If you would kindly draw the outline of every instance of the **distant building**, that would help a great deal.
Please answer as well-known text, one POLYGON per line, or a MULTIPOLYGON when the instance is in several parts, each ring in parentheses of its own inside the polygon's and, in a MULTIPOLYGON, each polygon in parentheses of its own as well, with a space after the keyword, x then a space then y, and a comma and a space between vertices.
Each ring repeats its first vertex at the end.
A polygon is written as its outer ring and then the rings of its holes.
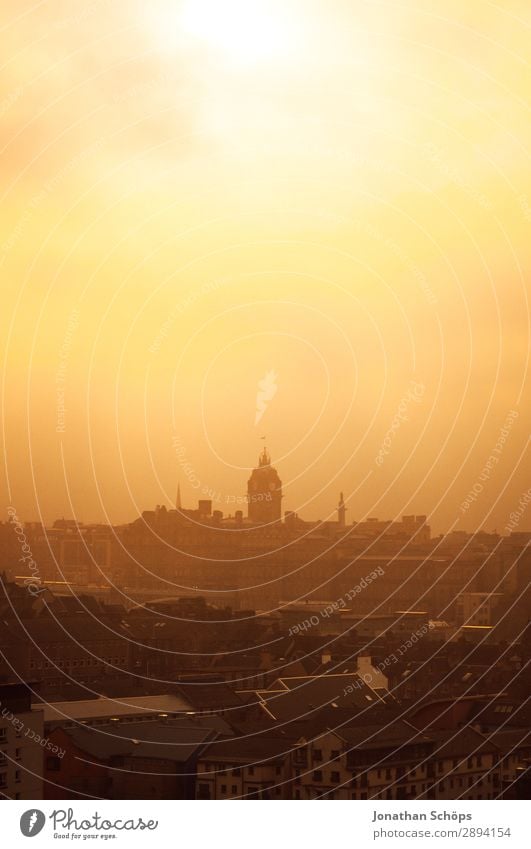
POLYGON ((483 625, 474 625, 466 624, 458 628, 455 633, 453 639, 463 639, 468 642, 473 643, 483 643, 487 641, 494 641, 495 637, 495 630, 493 626, 483 625))
POLYGON ((248 482, 248 518, 254 523, 272 523, 281 521, 282 483, 276 470, 271 465, 271 459, 265 447, 259 458, 259 466, 253 470, 248 482))
POLYGON ((456 621, 461 625, 484 626, 491 626, 495 624, 493 620, 493 612, 503 596, 503 593, 489 592, 464 592, 459 594, 456 600, 456 621))
POLYGON ((431 533, 430 527, 427 523, 427 515, 403 515, 400 521, 383 520, 373 517, 368 518, 361 522, 353 522, 356 532, 365 536, 370 537, 384 539, 394 538, 396 539, 413 540, 418 544, 426 544, 430 541, 431 533))

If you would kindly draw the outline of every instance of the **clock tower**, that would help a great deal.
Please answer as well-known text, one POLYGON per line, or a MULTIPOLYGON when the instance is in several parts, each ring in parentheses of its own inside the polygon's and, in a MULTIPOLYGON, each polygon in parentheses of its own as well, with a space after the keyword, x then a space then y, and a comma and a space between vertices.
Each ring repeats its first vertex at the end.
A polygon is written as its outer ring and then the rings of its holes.
POLYGON ((258 467, 253 470, 248 481, 247 499, 248 503, 248 518, 254 523, 270 523, 280 521, 281 517, 282 483, 276 470, 271 465, 271 459, 265 447, 260 455, 258 467))

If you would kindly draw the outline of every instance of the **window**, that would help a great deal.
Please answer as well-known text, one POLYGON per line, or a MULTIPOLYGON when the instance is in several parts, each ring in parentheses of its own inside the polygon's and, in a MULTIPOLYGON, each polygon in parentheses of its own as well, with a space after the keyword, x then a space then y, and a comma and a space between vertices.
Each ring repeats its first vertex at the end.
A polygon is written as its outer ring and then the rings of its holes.
POLYGON ((340 757, 340 753, 339 750, 332 750, 331 753, 331 759, 334 760, 339 758, 340 757))
POLYGON ((232 794, 236 794, 237 792, 237 787, 236 785, 232 785, 231 788, 231 792, 232 794))
POLYGON ((241 774, 241 768, 234 768, 232 771, 232 775, 235 776, 240 776, 241 774))
POLYGON ((334 783, 339 783, 340 779, 340 775, 339 772, 335 771, 332 771, 331 774, 331 781, 334 783))
POLYGON ((315 761, 322 761, 322 750, 318 749, 314 749, 313 752, 313 757, 315 761))
POLYGON ((473 766, 472 757, 469 757, 467 760, 467 769, 472 769, 473 766))
POLYGON ((293 751, 293 757, 294 763, 306 766, 307 762, 307 750, 302 746, 298 748, 293 751))
POLYGON ((322 772, 321 770, 317 770, 313 772, 313 780, 316 782, 322 782, 322 772))
POLYGON ((61 765, 61 758, 54 756, 50 756, 46 758, 46 769, 49 771, 60 771, 61 765))
POLYGON ((221 793, 225 795, 226 795, 227 790, 227 786, 225 785, 221 785, 221 793))
POLYGON ((20 783, 21 781, 21 772, 20 770, 16 770, 15 773, 15 783, 20 783))
POLYGON ((254 775, 254 768, 253 766, 249 766, 247 771, 249 775, 254 775))
POLYGON ((391 769, 386 769, 386 780, 391 780, 391 769))
POLYGON ((22 756, 22 749, 20 748, 16 748, 15 751, 15 756, 16 760, 21 760, 22 756))
POLYGON ((0 741, 5 741, 7 738, 7 729, 5 728, 0 728, 0 741))

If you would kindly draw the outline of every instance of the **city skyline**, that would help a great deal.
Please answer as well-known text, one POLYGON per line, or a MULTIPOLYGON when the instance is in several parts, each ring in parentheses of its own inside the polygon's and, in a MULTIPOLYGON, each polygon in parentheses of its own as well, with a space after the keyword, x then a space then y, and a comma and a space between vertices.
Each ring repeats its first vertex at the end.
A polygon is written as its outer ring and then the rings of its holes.
MULTIPOLYGON (((203 481, 187 461, 183 461, 177 468, 177 473, 182 475, 177 477, 177 499, 169 500, 164 506, 169 509, 173 509, 179 501, 184 510, 191 509, 190 505, 197 501, 211 501, 212 510, 220 511, 227 517, 232 516, 231 510, 235 511, 249 508, 249 504, 257 501, 256 495, 252 497, 247 481, 247 492, 231 492, 223 488, 214 488, 203 481)), ((458 507, 460 515, 454 525, 446 528, 439 527, 434 530, 435 536, 457 531, 469 534, 479 532, 506 535, 516 531, 527 532, 531 526, 531 511, 526 515, 527 507, 531 502, 531 489, 528 488, 522 492, 502 527, 495 527, 487 523, 475 527, 466 522, 466 514, 478 499, 484 488, 481 480, 489 479, 494 463, 491 456, 480 477, 458 507)), ((318 517, 306 515, 305 509, 300 513, 288 503, 279 508, 278 520, 284 520, 286 513, 299 515, 302 520, 308 522, 325 522, 333 521, 338 511, 337 494, 345 512, 353 513, 344 489, 336 493, 336 500, 327 505, 327 512, 318 517)), ((72 520, 84 524, 101 524, 118 525, 134 519, 134 512, 118 521, 112 521, 111 517, 106 515, 96 520, 90 516, 60 515, 50 516, 43 524, 50 525, 59 518, 72 520)), ((350 516, 346 524, 364 523, 368 520, 393 521, 406 514, 386 515, 360 511, 357 516, 350 516)), ((262 447, 257 465, 248 469, 251 473, 263 465, 261 458, 265 452, 268 456, 267 466, 271 461, 268 450, 262 442, 262 447)), ((148 508, 148 503, 136 505, 138 515, 148 508)), ((32 517, 22 516, 23 521, 30 522, 40 521, 42 517, 32 517)), ((500 453, 503 439, 496 450, 500 453)), ((270 501, 269 492, 265 497, 266 502, 270 501)), ((281 483, 281 498, 285 500, 281 483)), ((174 447, 179 444, 179 440, 174 441, 174 447)), ((244 466, 239 471, 244 475, 244 466)), ((419 511, 413 511, 414 516, 419 511)))

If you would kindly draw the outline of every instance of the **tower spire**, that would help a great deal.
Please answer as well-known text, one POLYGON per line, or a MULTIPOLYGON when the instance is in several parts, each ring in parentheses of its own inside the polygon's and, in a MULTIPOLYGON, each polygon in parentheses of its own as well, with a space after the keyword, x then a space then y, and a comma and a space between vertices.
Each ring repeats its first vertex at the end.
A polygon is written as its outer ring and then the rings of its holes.
POLYGON ((265 466, 269 466, 271 462, 271 459, 265 444, 266 437, 265 435, 259 438, 264 441, 264 446, 262 451, 259 456, 259 467, 265 466))
POLYGON ((345 527, 345 520, 346 508, 343 495, 343 492, 340 492, 340 496, 339 503, 337 508, 338 516, 338 523, 340 527, 345 527))
POLYGON ((180 483, 179 482, 177 490, 176 505, 176 509, 181 511, 182 507, 181 500, 180 483))
POLYGON ((260 455, 259 458, 259 466, 261 467, 265 466, 269 466, 271 462, 271 459, 266 447, 264 446, 263 450, 260 455))

